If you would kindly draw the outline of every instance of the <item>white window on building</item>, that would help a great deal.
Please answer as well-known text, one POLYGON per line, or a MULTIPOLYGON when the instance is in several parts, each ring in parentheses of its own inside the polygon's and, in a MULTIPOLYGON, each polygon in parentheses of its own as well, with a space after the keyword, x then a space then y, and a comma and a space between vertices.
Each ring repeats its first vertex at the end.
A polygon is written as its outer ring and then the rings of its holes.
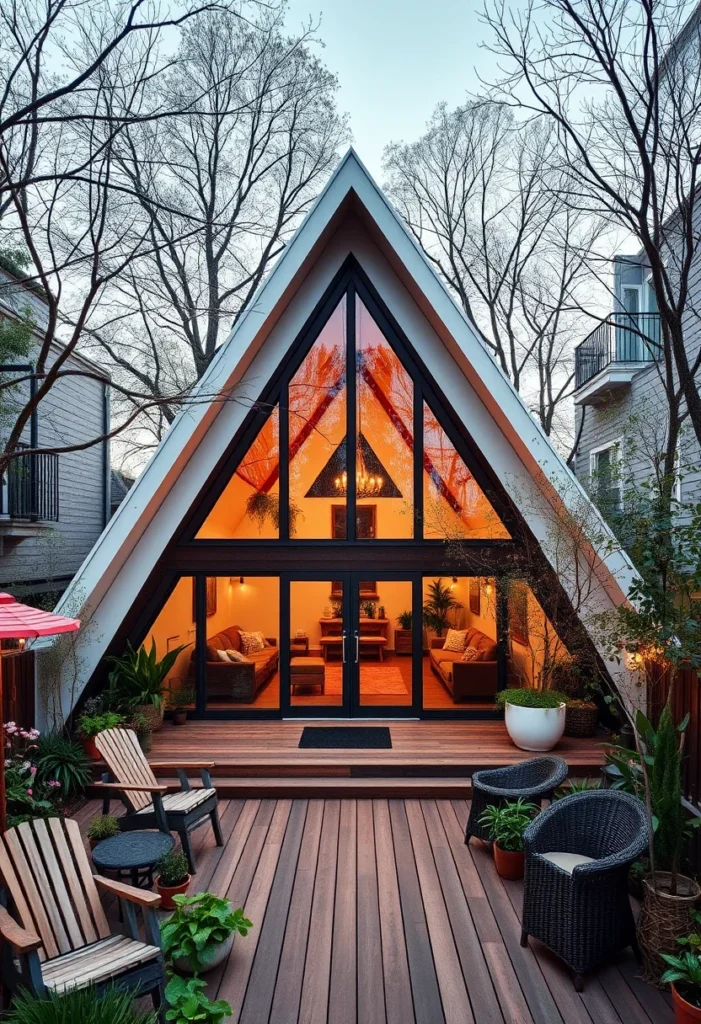
POLYGON ((593 492, 602 511, 620 509, 622 497, 621 450, 620 440, 593 449, 590 453, 590 476, 593 492))

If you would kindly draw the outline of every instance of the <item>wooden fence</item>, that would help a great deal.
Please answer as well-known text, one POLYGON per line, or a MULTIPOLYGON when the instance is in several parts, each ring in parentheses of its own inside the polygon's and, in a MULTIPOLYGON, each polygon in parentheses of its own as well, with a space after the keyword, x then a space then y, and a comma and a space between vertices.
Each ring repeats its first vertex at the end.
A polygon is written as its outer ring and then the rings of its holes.
MULTIPOLYGON (((685 799, 695 808, 701 809, 701 680, 697 671, 691 668, 676 671, 672 698, 675 723, 680 723, 688 712, 690 718, 686 733, 684 750, 683 791, 685 799)), ((672 675, 670 671, 659 666, 648 667, 648 711, 655 724, 668 696, 672 682, 672 675)))
POLYGON ((2 673, 3 691, 2 710, 4 722, 13 721, 25 728, 32 727, 35 723, 34 651, 4 651, 2 655, 2 673))

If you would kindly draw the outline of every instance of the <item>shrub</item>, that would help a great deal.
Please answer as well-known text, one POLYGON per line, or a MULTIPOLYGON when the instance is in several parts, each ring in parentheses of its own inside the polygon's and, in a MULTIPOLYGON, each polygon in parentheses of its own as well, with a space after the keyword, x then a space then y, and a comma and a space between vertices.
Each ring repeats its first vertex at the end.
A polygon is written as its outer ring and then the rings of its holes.
POLYGON ((179 885, 185 881, 189 873, 187 859, 185 855, 182 851, 175 851, 163 855, 157 862, 154 869, 159 878, 160 885, 167 888, 171 888, 179 885))
POLYGON ((89 739, 104 731, 120 726, 125 720, 123 715, 113 711, 108 711, 90 715, 84 711, 78 721, 78 732, 81 737, 89 739))
POLYGON ((192 896, 177 895, 172 898, 176 906, 175 912, 161 924, 162 945, 166 957, 170 959, 187 958, 204 969, 215 947, 226 941, 235 931, 245 936, 253 924, 244 917, 242 909, 233 910, 229 901, 207 892, 203 892, 192 896))
POLYGON ((37 779, 40 784, 52 788, 52 783, 58 783, 61 797, 65 800, 71 800, 80 795, 91 780, 90 762, 81 745, 59 733, 50 733, 39 737, 37 755, 37 779))
POLYGON ((498 706, 503 707, 508 703, 516 706, 532 708, 556 708, 567 701, 567 697, 558 691, 552 690, 538 690, 530 688, 514 688, 499 691, 496 696, 496 702, 498 706))
POLYGON ((206 982, 196 977, 186 979, 173 975, 168 984, 166 990, 166 1000, 170 1008, 166 1011, 166 1020, 175 1022, 175 1024, 190 1024, 193 1020, 204 1024, 219 1024, 226 1017, 233 1014, 231 1006, 223 999, 212 1003, 204 993, 206 982))
POLYGON ((95 842, 99 842, 112 837, 120 833, 120 828, 118 820, 115 817, 108 815, 97 816, 92 819, 87 830, 87 838, 95 842))
POLYGON ((158 1024, 155 1012, 136 1012, 133 1008, 133 994, 112 988, 106 989, 99 993, 92 987, 64 994, 49 993, 41 997, 26 993, 16 996, 11 1010, 6 1019, 8 1024, 100 1024, 158 1024))

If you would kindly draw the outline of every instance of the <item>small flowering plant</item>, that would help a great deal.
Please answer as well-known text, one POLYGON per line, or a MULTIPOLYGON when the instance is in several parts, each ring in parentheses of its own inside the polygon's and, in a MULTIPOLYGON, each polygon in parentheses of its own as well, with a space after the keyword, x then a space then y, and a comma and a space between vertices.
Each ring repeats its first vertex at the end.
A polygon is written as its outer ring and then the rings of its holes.
POLYGON ((35 729, 23 729, 14 722, 9 722, 4 725, 4 739, 6 798, 10 817, 47 816, 52 810, 60 795, 61 783, 53 779, 37 782, 37 759, 39 731, 35 729))

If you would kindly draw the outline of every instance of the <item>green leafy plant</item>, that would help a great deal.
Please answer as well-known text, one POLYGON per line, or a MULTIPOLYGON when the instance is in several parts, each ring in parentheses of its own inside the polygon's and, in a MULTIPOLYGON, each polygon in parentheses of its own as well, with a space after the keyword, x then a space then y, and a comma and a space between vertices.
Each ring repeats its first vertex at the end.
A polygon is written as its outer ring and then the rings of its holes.
POLYGON ((566 695, 554 690, 540 690, 529 688, 515 688, 499 691, 496 695, 495 702, 499 707, 503 707, 508 703, 519 707, 536 708, 556 708, 567 701, 566 695))
POLYGON ((241 908, 233 910, 229 902, 206 891, 193 896, 177 895, 172 898, 176 906, 175 912, 160 925, 164 954, 170 959, 189 958, 192 963, 205 967, 215 947, 225 941, 236 931, 245 937, 253 924, 245 918, 241 908))
POLYGON ((116 728, 123 724, 125 720, 123 715, 113 711, 106 711, 96 714, 88 714, 84 711, 78 721, 77 731, 82 738, 89 739, 108 729, 116 728))
POLYGON ((109 815, 94 816, 91 820, 87 830, 87 837, 94 842, 98 842, 112 837, 120 833, 120 827, 117 818, 109 815))
POLYGON ((181 885, 187 879, 189 874, 187 858, 185 854, 181 851, 174 851, 163 855, 156 863, 154 871, 159 878, 159 884, 164 887, 171 888, 181 885))
POLYGON ((428 597, 423 606, 423 624, 439 636, 451 626, 451 620, 448 613, 462 609, 463 605, 452 596, 452 592, 449 585, 444 585, 441 577, 429 583, 428 588, 428 597))
POLYGON ((170 689, 168 693, 168 705, 174 711, 185 710, 196 701, 196 690, 192 687, 186 686, 176 689, 170 689))
POLYGON ((175 1022, 175 1024, 187 1024, 194 1021, 204 1024, 219 1024, 226 1017, 233 1014, 230 1004, 222 999, 212 1003, 204 993, 206 982, 196 977, 185 979, 173 974, 166 988, 166 998, 169 1008, 166 1013, 166 1020, 175 1022))
POLYGON ((133 709, 138 706, 152 704, 158 709, 162 708, 163 698, 164 682, 180 654, 189 644, 181 645, 168 652, 162 659, 158 659, 155 640, 153 637, 149 651, 144 644, 136 651, 128 641, 125 653, 120 656, 111 656, 106 660, 114 666, 109 675, 110 703, 113 708, 133 709))
POLYGON ((368 600, 363 605, 363 610, 367 618, 375 618, 375 606, 372 601, 368 600))
POLYGON ((110 987, 99 992, 93 988, 86 988, 62 994, 48 992, 40 996, 24 992, 14 997, 12 1007, 6 1018, 7 1024, 100 1024, 158 1024, 155 1012, 138 1012, 134 1010, 133 993, 120 991, 116 988, 110 987))
POLYGON ((63 800, 70 800, 80 796, 91 780, 90 761, 80 744, 60 733, 48 733, 40 737, 37 742, 37 782, 42 786, 49 786, 56 782, 60 784, 60 792, 63 800))
POLYGON ((693 1006, 701 1009, 701 956, 688 950, 677 956, 660 953, 661 958, 668 964, 668 968, 662 975, 660 980, 663 985, 673 983, 683 998, 693 1006))
POLYGON ((398 616, 396 620, 399 626, 403 630, 412 630, 412 621, 413 617, 411 611, 404 611, 398 616))
POLYGON ((480 817, 480 824, 488 828, 491 838, 501 850, 513 852, 523 852, 523 834, 539 810, 537 805, 525 801, 520 797, 517 801, 509 802, 499 805, 489 805, 480 817))
MULTIPOLYGON (((279 531, 279 495, 266 493, 257 491, 250 495, 246 503, 246 515, 257 524, 260 533, 266 522, 270 521, 274 529, 279 531)), ((304 519, 304 515, 299 507, 290 501, 289 506, 289 528, 290 536, 295 536, 297 527, 297 521, 300 517, 304 519)))
POLYGON ((594 780, 587 778, 579 780, 575 779, 570 779, 561 787, 554 794, 555 799, 560 799, 577 793, 595 791, 600 789, 600 780, 594 780))

